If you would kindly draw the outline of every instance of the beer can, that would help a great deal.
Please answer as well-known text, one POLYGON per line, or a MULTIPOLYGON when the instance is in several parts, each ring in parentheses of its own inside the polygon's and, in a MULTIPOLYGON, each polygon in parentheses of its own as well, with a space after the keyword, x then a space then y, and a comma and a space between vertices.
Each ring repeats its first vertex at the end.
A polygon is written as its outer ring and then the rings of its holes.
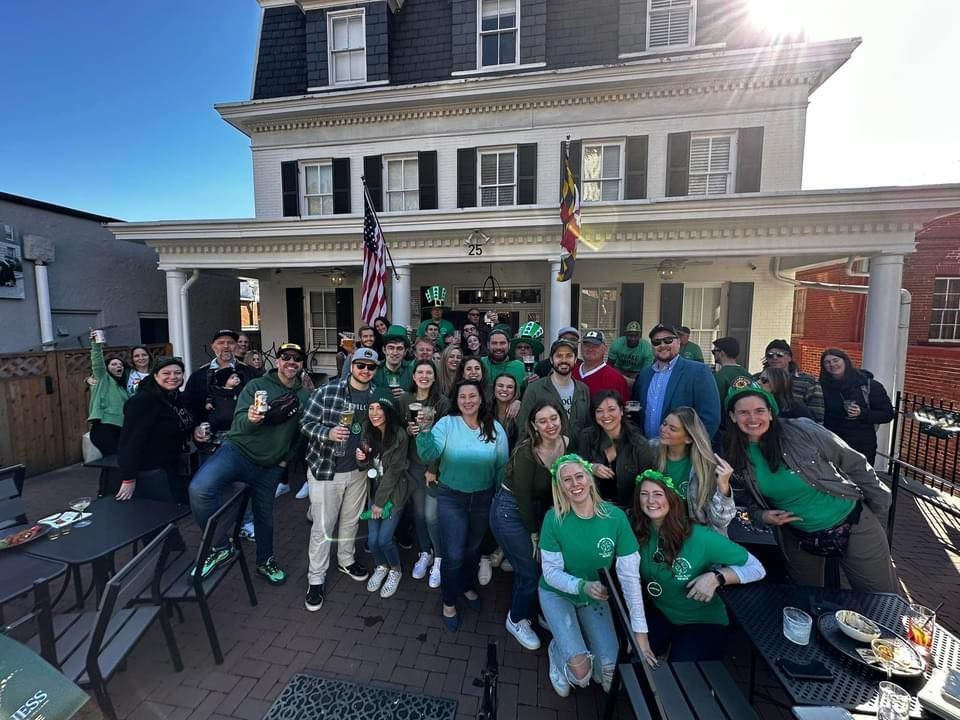
POLYGON ((199 426, 201 433, 205 440, 210 439, 212 432, 212 428, 210 422, 202 422, 199 426))
POLYGON ((96 329, 93 331, 94 341, 101 344, 105 343, 105 334, 104 330, 100 329, 96 329))
POLYGON ((255 392, 253 405, 255 412, 263 414, 267 412, 268 408, 268 392, 265 390, 259 390, 255 392))

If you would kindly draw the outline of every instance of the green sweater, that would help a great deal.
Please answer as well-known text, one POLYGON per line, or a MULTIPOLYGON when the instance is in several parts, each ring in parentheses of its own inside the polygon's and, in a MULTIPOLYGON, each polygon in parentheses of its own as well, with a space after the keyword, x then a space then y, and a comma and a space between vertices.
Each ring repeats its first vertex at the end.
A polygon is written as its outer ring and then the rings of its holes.
POLYGON ((103 423, 119 427, 123 427, 123 407, 129 396, 126 391, 125 386, 121 387, 109 373, 104 362, 102 343, 91 342, 91 366, 92 374, 97 381, 96 385, 91 388, 91 392, 89 406, 88 421, 99 421, 103 423))
POLYGON ((284 386, 278 378, 277 369, 271 369, 268 374, 250 381, 243 389, 238 399, 231 428, 225 437, 225 443, 234 447, 250 461, 262 467, 274 467, 282 461, 289 461, 295 453, 300 436, 299 421, 309 397, 309 392, 303 387, 299 376, 291 387, 284 386), (268 403, 289 392, 295 392, 300 403, 300 409, 295 415, 279 424, 273 425, 257 424, 251 423, 247 417, 248 408, 252 404, 255 391, 266 390, 268 403))

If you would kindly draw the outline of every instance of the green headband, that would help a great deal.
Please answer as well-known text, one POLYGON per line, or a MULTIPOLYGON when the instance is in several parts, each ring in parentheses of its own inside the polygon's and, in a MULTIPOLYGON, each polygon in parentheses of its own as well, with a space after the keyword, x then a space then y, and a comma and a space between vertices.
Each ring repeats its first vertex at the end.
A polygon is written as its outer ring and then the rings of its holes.
POLYGON ((558 484, 558 474, 561 466, 570 463, 576 463, 581 465, 592 477, 593 471, 593 465, 575 453, 570 453, 559 457, 553 464, 550 471, 554 486, 558 484))
POLYGON ((671 490, 676 494, 682 498, 683 496, 673 479, 669 476, 655 470, 649 469, 638 475, 635 481, 638 485, 644 481, 649 480, 661 483, 671 490))

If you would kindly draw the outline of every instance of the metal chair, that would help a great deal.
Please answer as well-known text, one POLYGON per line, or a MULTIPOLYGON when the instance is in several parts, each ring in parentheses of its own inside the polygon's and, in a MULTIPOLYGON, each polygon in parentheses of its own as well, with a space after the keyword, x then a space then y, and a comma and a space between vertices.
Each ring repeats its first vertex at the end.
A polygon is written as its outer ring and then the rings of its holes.
POLYGON ((0 529, 27 523, 27 516, 22 497, 22 493, 25 476, 25 465, 19 464, 0 469, 0 529))

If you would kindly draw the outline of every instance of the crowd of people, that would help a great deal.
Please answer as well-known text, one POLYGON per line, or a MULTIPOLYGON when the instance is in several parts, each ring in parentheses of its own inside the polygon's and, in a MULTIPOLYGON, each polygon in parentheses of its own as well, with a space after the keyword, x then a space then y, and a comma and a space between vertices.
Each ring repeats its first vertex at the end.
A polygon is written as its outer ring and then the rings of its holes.
MULTIPOLYGON (((759 373, 739 365, 740 345, 733 336, 714 339, 710 366, 686 329, 659 322, 643 338, 640 323, 632 319, 610 346, 601 329, 562 328, 547 347, 541 325, 530 320, 515 330, 473 307, 458 328, 447 316, 443 287, 428 290, 429 314, 414 333, 382 317, 350 334, 343 346, 335 379, 314 388, 300 345, 281 344, 275 368, 263 373, 262 358, 239 333, 221 329, 210 342, 216 357, 184 381, 184 364, 176 357, 149 358, 145 348, 134 348, 132 369, 92 342, 91 438, 104 454, 117 453, 121 471, 116 496, 188 501, 201 528, 219 506, 224 489, 236 481, 249 486, 251 515, 245 535, 256 543, 256 570, 269 584, 288 579, 273 549, 274 499, 287 490, 290 467, 304 462, 307 480, 297 497, 309 498, 308 568, 305 609, 314 612, 323 608, 334 540, 337 570, 386 599, 411 580, 439 590, 439 620, 448 631, 457 633, 464 612, 479 609, 494 566, 513 572, 512 595, 504 626, 524 649, 541 648, 537 625, 549 631, 550 682, 561 697, 594 681, 609 689, 619 649, 600 569, 616 569, 639 647, 647 661, 720 659, 725 651, 728 619, 717 588, 762 580, 766 570, 753 555, 728 537, 727 528, 737 514, 736 488, 753 524, 773 527, 790 577, 801 584, 823 585, 826 558, 837 558, 852 588, 883 592, 900 591, 882 527, 891 496, 874 471, 876 425, 893 420, 893 410, 883 386, 838 348, 824 350, 819 378, 800 372, 786 340, 769 342, 759 373), (192 476, 183 469, 187 448, 199 449, 201 463, 192 476), (414 550, 405 582, 402 548, 414 550)), ((197 572, 207 575, 236 552, 224 535, 197 572)))

